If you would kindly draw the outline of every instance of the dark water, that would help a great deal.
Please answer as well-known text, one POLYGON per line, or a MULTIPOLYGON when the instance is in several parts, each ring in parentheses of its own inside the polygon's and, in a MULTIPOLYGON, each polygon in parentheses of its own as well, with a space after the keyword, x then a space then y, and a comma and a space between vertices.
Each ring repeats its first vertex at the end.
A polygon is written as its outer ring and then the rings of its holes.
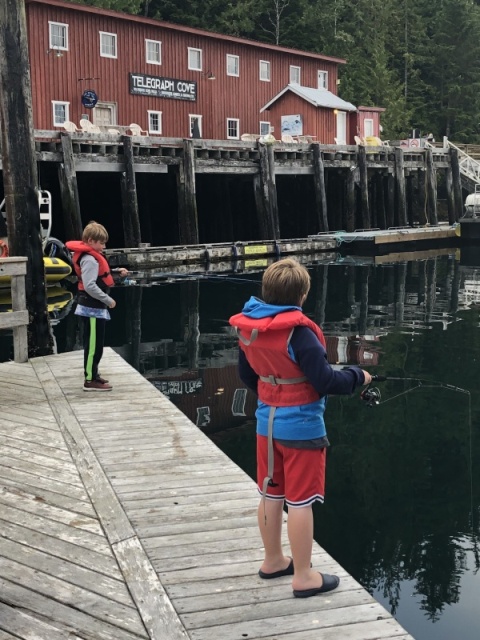
MULTIPOLYGON (((480 619, 479 486, 480 268, 463 266, 453 254, 400 263, 358 264, 340 257, 334 264, 311 264, 312 288, 304 311, 325 328, 330 363, 358 364, 372 372, 400 379, 377 384, 381 397, 379 406, 369 407, 356 396, 330 398, 327 410, 327 427, 331 444, 328 454, 326 504, 315 509, 315 539, 398 619, 417 640, 478 640, 480 619)), ((199 279, 157 280, 143 286, 117 288, 115 294, 118 304, 107 330, 107 342, 156 384, 243 469, 254 477, 254 397, 244 391, 236 373, 237 344, 227 331, 227 317, 238 311, 250 295, 259 295, 260 270, 221 275, 207 273, 199 279)), ((71 313, 55 326, 59 351, 80 347, 76 319, 71 313)))

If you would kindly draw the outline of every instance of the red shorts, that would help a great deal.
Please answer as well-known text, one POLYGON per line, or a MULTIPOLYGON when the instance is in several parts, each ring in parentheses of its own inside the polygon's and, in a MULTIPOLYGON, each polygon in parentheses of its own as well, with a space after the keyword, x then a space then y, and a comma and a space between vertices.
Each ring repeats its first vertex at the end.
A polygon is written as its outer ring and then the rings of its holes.
MULTIPOLYGON (((286 504, 291 508, 308 506, 319 500, 323 504, 325 488, 326 448, 316 449, 297 449, 285 447, 274 440, 274 466, 273 481, 275 486, 268 486, 266 497, 273 500, 285 500, 286 504)), ((262 493, 263 480, 267 475, 268 464, 267 437, 257 434, 257 481, 259 492, 262 493)))

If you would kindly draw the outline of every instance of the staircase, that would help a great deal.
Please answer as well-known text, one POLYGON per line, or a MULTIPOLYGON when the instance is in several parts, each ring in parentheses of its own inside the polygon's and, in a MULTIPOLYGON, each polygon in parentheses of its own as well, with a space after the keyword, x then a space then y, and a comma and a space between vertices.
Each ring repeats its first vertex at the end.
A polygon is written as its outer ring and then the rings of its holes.
MULTIPOLYGON (((480 146, 476 145, 461 145, 461 147, 454 144, 445 137, 443 140, 443 148, 453 148, 457 150, 458 154, 460 174, 461 176, 462 186, 470 193, 477 192, 477 185, 480 186, 480 146), (473 158, 474 154, 479 159, 473 158)), ((427 142, 425 146, 434 147, 434 145, 432 145, 427 142)))

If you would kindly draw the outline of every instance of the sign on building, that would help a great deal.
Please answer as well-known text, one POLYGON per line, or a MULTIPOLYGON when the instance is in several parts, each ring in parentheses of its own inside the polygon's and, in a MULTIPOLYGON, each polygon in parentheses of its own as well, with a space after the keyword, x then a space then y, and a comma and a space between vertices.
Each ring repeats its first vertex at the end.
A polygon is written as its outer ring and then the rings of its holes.
POLYGON ((137 95, 141 95, 184 100, 196 101, 197 82, 193 81, 188 81, 137 73, 129 73, 130 94, 137 95))

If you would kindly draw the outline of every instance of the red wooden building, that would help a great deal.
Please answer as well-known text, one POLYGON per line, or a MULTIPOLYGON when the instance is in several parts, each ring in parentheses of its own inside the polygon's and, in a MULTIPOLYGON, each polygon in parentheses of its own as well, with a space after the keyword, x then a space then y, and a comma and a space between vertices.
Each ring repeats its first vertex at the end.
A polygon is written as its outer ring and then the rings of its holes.
MULTIPOLYGON (((64 129, 64 122, 74 122, 78 128, 82 119, 105 128, 121 129, 135 122, 147 134, 183 138, 191 136, 213 139, 240 139, 243 134, 265 135, 273 129, 273 135, 279 140, 283 131, 306 136, 323 143, 353 143, 353 134, 365 135, 357 109, 337 96, 338 68, 345 60, 258 42, 60 0, 26 0, 28 35, 31 70, 34 124, 36 129, 64 129)), ((377 118, 374 122, 373 136, 379 134, 377 118)))

